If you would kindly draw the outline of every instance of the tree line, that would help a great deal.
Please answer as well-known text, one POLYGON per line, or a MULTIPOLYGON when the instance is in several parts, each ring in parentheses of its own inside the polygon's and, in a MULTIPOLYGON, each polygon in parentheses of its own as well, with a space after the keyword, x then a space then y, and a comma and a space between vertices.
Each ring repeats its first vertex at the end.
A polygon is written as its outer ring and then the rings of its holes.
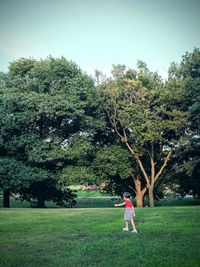
POLYGON ((38 60, 31 58, 22 58, 10 63, 8 72, 0 74, 0 187, 3 191, 3 207, 9 207, 9 197, 11 193, 18 194, 21 199, 31 202, 36 199, 36 207, 45 207, 45 201, 52 200, 62 206, 69 207, 75 205, 74 194, 68 187, 72 184, 96 184, 105 183, 107 192, 119 195, 125 190, 131 191, 136 198, 138 208, 143 206, 144 196, 148 196, 150 206, 154 208, 154 198, 163 194, 163 188, 168 188, 182 196, 190 193, 195 197, 200 197, 199 173, 200 161, 199 157, 200 137, 200 50, 196 47, 192 52, 184 54, 180 63, 171 63, 168 79, 164 81, 156 72, 151 72, 143 61, 138 61, 135 70, 123 65, 113 65, 112 76, 108 78, 100 71, 96 69, 94 78, 87 75, 73 62, 63 57, 57 58, 49 57, 43 60, 38 60))

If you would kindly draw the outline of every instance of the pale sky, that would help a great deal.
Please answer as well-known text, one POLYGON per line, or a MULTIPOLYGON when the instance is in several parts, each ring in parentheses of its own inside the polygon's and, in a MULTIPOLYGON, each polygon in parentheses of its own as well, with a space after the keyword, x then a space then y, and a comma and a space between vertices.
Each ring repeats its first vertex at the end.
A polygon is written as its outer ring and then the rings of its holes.
POLYGON ((152 71, 157 71, 165 78, 171 61, 180 62, 182 56, 186 51, 191 52, 194 47, 200 47, 200 0, 81 0, 0 0, 0 71, 7 71, 9 63, 21 57, 45 58, 49 55, 55 57, 59 57, 63 56, 79 65, 81 69, 92 75, 94 74, 94 69, 98 69, 107 74, 108 74, 113 64, 124 64, 132 68, 136 67, 137 60, 144 60, 152 71))

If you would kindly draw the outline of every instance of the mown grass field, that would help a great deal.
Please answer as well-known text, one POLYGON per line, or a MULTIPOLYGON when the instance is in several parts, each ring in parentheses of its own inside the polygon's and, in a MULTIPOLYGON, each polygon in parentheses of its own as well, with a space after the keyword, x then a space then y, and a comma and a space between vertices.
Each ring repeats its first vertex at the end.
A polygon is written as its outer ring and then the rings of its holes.
POLYGON ((0 266, 9 267, 55 267, 53 266, 64 267, 78 266, 87 267, 93 266, 110 267, 114 266, 127 267, 159 266, 188 267, 196 267, 200 266, 200 206, 193 206, 189 207, 167 207, 136 209, 136 225, 138 229, 138 234, 122 231, 124 208, 71 209, 0 209, 0 266))
MULTIPOLYGON (((105 195, 97 191, 93 191, 79 190, 77 193, 77 199, 76 197, 77 204, 73 207, 76 208, 94 208, 113 207, 115 203, 119 203, 119 199, 116 197, 109 197, 109 195, 105 195)), ((163 198, 165 199, 155 200, 155 205, 156 207, 167 206, 189 206, 200 205, 200 199, 188 198, 163 198)), ((30 207, 30 203, 26 201, 21 201, 19 198, 11 196, 10 199, 10 207, 13 208, 28 208, 30 207)), ((57 205, 52 201, 46 201, 45 203, 47 208, 61 208, 61 207, 57 205)), ((0 193, 0 208, 4 207, 3 206, 3 202, 1 192, 0 193)), ((145 200, 143 204, 149 206, 149 202, 145 200)), ((135 207, 136 205, 135 199, 131 199, 135 207)))

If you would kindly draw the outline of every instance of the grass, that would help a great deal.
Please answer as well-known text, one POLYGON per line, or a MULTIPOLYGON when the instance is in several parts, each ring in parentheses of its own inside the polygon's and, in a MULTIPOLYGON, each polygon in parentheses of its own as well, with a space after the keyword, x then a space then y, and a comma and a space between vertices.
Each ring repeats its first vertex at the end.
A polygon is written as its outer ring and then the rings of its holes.
MULTIPOLYGON (((76 198, 77 203, 75 207, 76 208, 89 208, 108 207, 113 207, 115 203, 116 203, 120 202, 116 199, 112 198, 103 198, 105 197, 100 198, 86 197, 76 198)), ((18 199, 11 197, 10 200, 10 207, 13 208, 29 208, 31 204, 26 201, 22 201, 18 199)), ((46 201, 45 203, 47 208, 60 208, 60 206, 57 206, 54 202, 50 201, 46 201)), ((3 202, 1 198, 0 199, 0 208, 2 208, 3 202)))
MULTIPOLYGON (((83 192, 82 197, 81 195, 76 199, 77 201, 75 208, 90 208, 109 207, 113 207, 115 203, 117 203, 120 201, 116 198, 108 198, 104 196, 99 197, 96 192, 83 192)), ((187 198, 181 199, 170 198, 166 199, 161 199, 158 201, 155 200, 155 206, 159 207, 164 206, 187 206, 200 205, 200 199, 187 198)), ((10 200, 10 207, 13 208, 29 208, 31 204, 25 201, 21 201, 18 199, 13 198, 15 197, 11 197, 10 200)), ((51 201, 45 201, 47 209, 48 208, 60 208, 56 204, 51 201)), ((0 208, 2 207, 2 203, 3 203, 1 196, 0 197, 0 208)), ((148 201, 147 203, 145 200, 144 205, 148 205, 148 201)), ((135 200, 133 200, 134 205, 136 206, 135 200)))
POLYGON ((136 225, 138 229, 138 234, 134 234, 122 231, 124 208, 73 209, 0 209, 0 267, 11 267, 52 267, 56 266, 63 267, 88 267, 92 266, 107 267, 135 267, 146 267, 151 266, 166 267, 170 266, 177 267, 196 267, 200 266, 200 252, 199 248, 200 238, 200 209, 197 205, 188 207, 167 207, 136 209, 136 225))
POLYGON ((103 197, 107 195, 105 194, 104 194, 96 190, 77 190, 77 193, 76 193, 78 197, 103 197))

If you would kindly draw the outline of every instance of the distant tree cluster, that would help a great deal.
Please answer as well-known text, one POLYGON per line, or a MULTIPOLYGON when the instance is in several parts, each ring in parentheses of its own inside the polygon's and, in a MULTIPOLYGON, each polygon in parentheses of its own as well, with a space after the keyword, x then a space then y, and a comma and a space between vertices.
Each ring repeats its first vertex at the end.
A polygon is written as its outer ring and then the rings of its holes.
POLYGON ((199 152, 200 148, 200 50, 196 47, 192 53, 185 53, 180 64, 173 63, 170 67, 168 79, 164 82, 158 74, 150 71, 144 62, 138 61, 137 69, 131 69, 123 65, 114 65, 112 71, 112 77, 106 78, 98 69, 94 79, 86 74, 74 63, 65 59, 49 57, 44 60, 37 60, 30 58, 22 58, 10 63, 8 73, 0 73, 0 187, 3 191, 3 207, 9 207, 9 197, 11 193, 18 194, 22 200, 26 200, 32 203, 36 201, 36 207, 45 207, 45 201, 52 200, 59 205, 69 207, 75 205, 75 194, 69 189, 69 185, 80 184, 99 184, 103 181, 106 185, 105 190, 110 193, 120 195, 125 190, 129 190, 136 198, 137 206, 142 208, 144 197, 148 197, 150 206, 154 207, 154 197, 162 197, 164 188, 167 188, 178 195, 183 196, 189 194, 199 198, 200 194, 199 172, 200 166, 199 152))

